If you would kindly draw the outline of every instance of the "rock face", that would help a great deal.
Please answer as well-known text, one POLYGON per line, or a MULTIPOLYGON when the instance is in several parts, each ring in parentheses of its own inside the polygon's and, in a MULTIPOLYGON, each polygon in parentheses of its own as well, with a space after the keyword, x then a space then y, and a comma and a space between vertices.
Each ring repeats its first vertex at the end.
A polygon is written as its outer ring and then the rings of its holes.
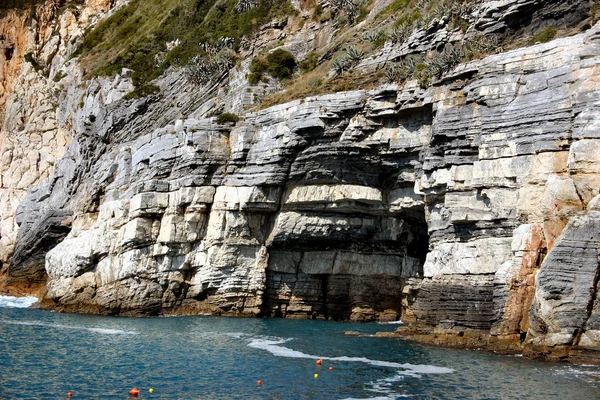
MULTIPOLYGON (((53 135, 68 125, 49 168, 37 170, 25 184, 13 183, 19 163, 8 162, 2 190, 21 190, 3 220, 13 227, 1 236, 14 250, 8 272, 13 279, 48 279, 45 305, 63 310, 121 314, 202 313, 364 320, 404 320, 425 331, 460 338, 499 349, 525 348, 532 356, 577 357, 583 349, 589 354, 600 346, 599 244, 600 232, 600 26, 578 35, 486 57, 460 66, 425 90, 415 82, 306 98, 244 115, 240 123, 220 125, 209 115, 216 93, 188 86, 179 71, 171 71, 158 81, 164 101, 155 96, 134 100, 121 99, 132 87, 126 70, 114 78, 96 78, 81 89, 77 67, 70 68, 64 82, 68 95, 60 99, 54 118, 44 118, 53 135)), ((551 18, 553 14, 535 1, 486 2, 477 18, 481 30, 500 31, 523 6, 551 18)), ((241 107, 245 97, 224 94, 226 103, 241 107)), ((553 7, 574 8, 576 2, 552 2, 553 7)), ((14 135, 21 131, 6 124, 3 131, 14 135)))
MULTIPOLYGON (((110 9, 111 0, 87 0, 80 9, 66 7, 59 10, 59 2, 41 2, 35 7, 22 12, 10 11, 5 18, 0 19, 0 119, 2 123, 0 131, 0 201, 2 205, 0 212, 0 265, 7 266, 15 249, 20 224, 15 218, 16 208, 29 190, 51 176, 57 162, 64 156, 68 144, 72 139, 74 122, 80 113, 73 104, 80 101, 74 97, 86 93, 76 87, 82 83, 79 72, 68 61, 68 53, 75 49, 71 39, 82 34, 84 28, 98 13, 110 9)), ((30 281, 43 280, 43 259, 45 252, 36 258, 26 262, 36 266, 38 272, 24 274, 30 281)), ((56 243, 52 241, 46 244, 37 243, 47 251, 56 243)), ((38 223, 38 230, 58 231, 52 227, 44 227, 38 223)), ((62 238, 69 230, 68 222, 63 230, 57 235, 62 238)), ((23 258, 29 258, 29 254, 23 254, 23 258)), ((59 221, 65 220, 57 216, 59 221)))

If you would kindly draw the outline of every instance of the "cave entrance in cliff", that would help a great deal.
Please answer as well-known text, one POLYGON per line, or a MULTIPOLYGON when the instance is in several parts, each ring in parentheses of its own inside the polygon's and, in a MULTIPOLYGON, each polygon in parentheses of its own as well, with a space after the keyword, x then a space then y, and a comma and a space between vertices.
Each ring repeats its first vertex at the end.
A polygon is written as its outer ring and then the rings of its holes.
MULTIPOLYGON (((424 263, 429 247, 429 238, 423 205, 396 215, 375 217, 378 227, 364 240, 335 241, 313 240, 300 243, 292 241, 272 246, 269 250, 269 263, 266 273, 266 288, 264 295, 262 315, 270 317, 367 321, 382 320, 398 320, 401 316, 404 299, 403 289, 409 279, 422 276, 424 263)), ((348 236, 359 234, 355 232, 348 236)))

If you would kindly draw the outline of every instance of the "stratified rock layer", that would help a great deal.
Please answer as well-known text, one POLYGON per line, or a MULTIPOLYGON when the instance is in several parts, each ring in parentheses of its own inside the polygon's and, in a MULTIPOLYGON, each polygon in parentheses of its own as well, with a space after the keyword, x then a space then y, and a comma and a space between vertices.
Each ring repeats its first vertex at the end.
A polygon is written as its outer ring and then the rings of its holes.
MULTIPOLYGON (((222 125, 206 116, 213 106, 215 93, 186 84, 182 71, 171 71, 158 81, 163 98, 120 100, 132 88, 127 69, 112 79, 97 78, 81 89, 75 66, 64 80, 70 95, 59 102, 55 124, 75 126, 73 142, 60 148, 60 160, 44 173, 30 174, 32 188, 3 226, 12 226, 6 249, 16 242, 8 273, 15 279, 48 278, 45 306, 66 310, 121 314, 201 313, 366 320, 403 320, 413 324, 415 335, 433 335, 436 343, 452 342, 510 350, 524 347, 531 356, 579 357, 583 350, 591 354, 600 346, 599 281, 600 194, 600 34, 598 25, 582 34, 496 55, 460 66, 424 91, 414 80, 369 91, 352 91, 298 100, 245 115, 239 123, 222 125)), ((476 26, 491 33, 503 29, 523 7, 547 16, 538 1, 485 2, 476 26)), ((230 95, 223 102, 241 108, 247 96, 230 95)), ((367 69, 396 53, 390 52, 358 66, 367 69)), ((576 2, 552 2, 552 8, 575 9, 576 2)), ((243 79, 236 74, 231 81, 241 88, 243 79)))

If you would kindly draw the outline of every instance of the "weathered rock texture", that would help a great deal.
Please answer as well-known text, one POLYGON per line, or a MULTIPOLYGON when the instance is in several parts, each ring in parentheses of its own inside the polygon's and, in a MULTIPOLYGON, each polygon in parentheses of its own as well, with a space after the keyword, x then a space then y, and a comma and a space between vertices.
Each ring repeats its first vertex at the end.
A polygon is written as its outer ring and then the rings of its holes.
MULTIPOLYGON (((60 2, 42 2, 34 8, 20 13, 12 11, 0 21, 0 117, 2 123, 0 131, 0 199, 2 206, 0 210, 0 265, 7 265, 12 256, 19 229, 15 216, 16 207, 25 196, 28 190, 51 176, 56 162, 62 158, 73 135, 73 125, 79 114, 72 105, 80 100, 74 98, 78 93, 76 86, 81 83, 78 71, 73 68, 73 63, 67 61, 69 52, 75 49, 71 39, 82 34, 84 27, 100 12, 108 10, 111 0, 89 0, 80 8, 66 8, 59 10, 60 2)), ((31 280, 41 280, 45 274, 41 273, 26 276, 31 280)), ((43 267, 43 254, 40 259, 27 261, 43 267)))
MULTIPOLYGON (((526 348, 531 355, 579 356, 583 348, 590 354, 600 346, 599 252, 600 224, 600 26, 578 35, 492 56, 460 66, 424 91, 413 81, 369 91, 354 91, 306 98, 245 115, 237 125, 220 125, 206 114, 215 107, 214 92, 189 86, 178 71, 171 71, 159 81, 163 96, 134 100, 120 100, 132 88, 126 71, 112 79, 99 78, 80 88, 76 65, 67 71, 65 95, 59 100, 55 118, 43 117, 54 142, 52 162, 33 171, 15 161, 5 165, 2 190, 20 191, 6 217, 2 239, 15 249, 8 272, 14 279, 48 279, 46 305, 57 309, 126 314, 150 314, 182 312, 364 320, 405 320, 438 340, 504 349, 526 348)), ((481 31, 500 31, 525 4, 545 16, 539 2, 486 2, 477 18, 481 31)), ((247 104, 240 74, 232 76, 232 92, 219 94, 233 109, 247 104)), ((2 129, 9 137, 20 137, 14 117, 2 129)), ((37 155, 26 142, 15 150, 37 155)), ((561 2, 564 8, 574 7, 575 2, 561 2)), ((36 129, 26 129, 30 142, 36 129)))

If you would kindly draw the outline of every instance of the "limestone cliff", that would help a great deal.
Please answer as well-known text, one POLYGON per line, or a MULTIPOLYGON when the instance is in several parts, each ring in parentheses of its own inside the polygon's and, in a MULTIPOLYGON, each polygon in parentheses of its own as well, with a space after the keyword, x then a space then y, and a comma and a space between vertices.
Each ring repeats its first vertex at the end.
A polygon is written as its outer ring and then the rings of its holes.
MULTIPOLYGON (((310 96, 259 110, 250 108, 255 98, 282 87, 270 77, 262 85, 249 85, 246 78, 251 58, 276 41, 302 59, 312 50, 335 44, 336 29, 332 22, 312 20, 309 2, 294 2, 298 15, 263 26, 252 43, 242 43, 240 64, 228 71, 226 79, 192 86, 182 68, 170 67, 154 81, 161 93, 134 99, 122 98, 134 89, 132 71, 125 69, 112 76, 87 77, 71 54, 84 27, 115 3, 89 2, 59 13, 40 6, 41 16, 27 28, 24 15, 9 14, 5 31, 0 76, 4 91, 2 141, 2 215, 0 256, 10 282, 47 281, 44 305, 62 310, 122 314, 200 313, 367 320, 402 320, 412 325, 402 330, 429 341, 522 350, 533 356, 591 358, 600 345, 598 278, 599 274, 600 202, 599 113, 600 89, 600 27, 586 20, 592 2, 474 1, 468 29, 450 26, 446 17, 407 33, 403 40, 391 40, 352 67, 360 74, 371 74, 409 55, 427 52, 483 34, 525 35, 546 24, 582 31, 574 35, 493 54, 461 64, 441 74, 400 79, 371 88, 310 96), (241 114, 241 121, 219 123, 214 115, 226 110, 241 114)), ((354 36, 393 1, 375 1, 366 19, 345 33, 354 36)), ((326 10, 337 2, 318 2, 326 10)))

